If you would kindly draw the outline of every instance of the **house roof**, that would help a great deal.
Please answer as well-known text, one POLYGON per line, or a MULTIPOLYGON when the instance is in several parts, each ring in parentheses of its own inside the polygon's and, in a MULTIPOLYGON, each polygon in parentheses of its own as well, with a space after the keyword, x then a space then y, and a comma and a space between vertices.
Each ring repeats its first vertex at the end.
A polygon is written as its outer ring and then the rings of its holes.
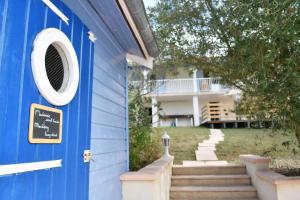
POLYGON ((125 0, 125 2, 136 25, 139 31, 147 49, 150 56, 155 57, 157 57, 159 53, 158 47, 153 33, 147 17, 145 8, 144 4, 142 0, 125 0))
POLYGON ((158 49, 146 15, 145 9, 142 0, 107 0, 103 1, 95 0, 62 0, 84 23, 95 35, 97 37, 102 37, 102 35, 108 33, 115 38, 117 43, 116 45, 123 49, 126 54, 126 58, 136 62, 147 67, 152 68, 153 62, 153 58, 158 55, 158 49))

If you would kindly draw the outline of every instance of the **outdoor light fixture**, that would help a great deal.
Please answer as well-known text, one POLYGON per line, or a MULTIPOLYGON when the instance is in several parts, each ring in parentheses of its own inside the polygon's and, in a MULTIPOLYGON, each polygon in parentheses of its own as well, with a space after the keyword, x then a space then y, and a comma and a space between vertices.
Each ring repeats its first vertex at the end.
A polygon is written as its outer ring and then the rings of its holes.
POLYGON ((170 156, 169 152, 170 142, 170 138, 166 131, 165 131, 162 137, 162 141, 164 149, 164 156, 170 156))

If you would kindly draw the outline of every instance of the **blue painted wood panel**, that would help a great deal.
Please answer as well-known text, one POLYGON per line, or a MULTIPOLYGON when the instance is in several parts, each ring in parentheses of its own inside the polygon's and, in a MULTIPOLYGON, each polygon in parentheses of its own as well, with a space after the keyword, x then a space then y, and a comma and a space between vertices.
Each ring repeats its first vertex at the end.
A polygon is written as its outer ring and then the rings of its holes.
POLYGON ((107 167, 103 168, 99 170, 90 172, 90 176, 97 177, 104 177, 100 179, 93 178, 95 179, 90 179, 90 199, 93 200, 97 199, 97 200, 101 199, 102 200, 121 200, 121 183, 119 179, 120 174, 124 173, 124 169, 128 168, 127 167, 127 163, 125 162, 121 162, 110 165, 109 167, 107 167), (98 194, 100 196, 95 196, 98 194))
MULTIPOLYGON (((82 154, 84 149, 90 149, 91 114, 93 62, 94 47, 88 38, 88 30, 80 20, 59 0, 51 0, 70 19, 68 25, 61 21, 59 17, 46 7, 41 0, 31 0, 21 1, 1 0, 0 5, 0 128, 0 165, 62 159, 62 168, 24 173, 0 178, 0 200, 7 200, 77 200, 88 200, 88 188, 89 164, 83 163, 82 154), (34 82, 31 69, 31 54, 35 37, 43 28, 54 27, 62 30, 72 42, 79 60, 80 74, 79 88, 75 97, 69 105, 58 108, 63 110, 63 136, 61 144, 28 144, 29 111, 31 103, 37 103, 53 107, 40 94, 34 82)), ((115 89, 120 92, 120 87, 115 89)), ((113 112, 117 112, 116 107, 113 112)))
POLYGON ((97 36, 102 35, 101 38, 110 42, 117 44, 125 51, 132 54, 143 57, 143 54, 139 46, 123 16, 121 11, 118 7, 116 0, 61 0, 64 2, 76 13, 97 36))
MULTIPOLYGON (((117 43, 110 43, 115 39, 112 37, 108 40, 102 38, 97 35, 98 40, 95 45, 94 64, 93 93, 92 110, 91 143, 91 149, 93 156, 93 160, 90 165, 90 189, 89 193, 90 200, 122 200, 121 191, 120 175, 128 170, 128 137, 127 133, 128 129, 127 118, 127 63, 125 57, 125 52, 121 51, 117 43)), ((106 32, 101 34, 108 35, 106 32)))

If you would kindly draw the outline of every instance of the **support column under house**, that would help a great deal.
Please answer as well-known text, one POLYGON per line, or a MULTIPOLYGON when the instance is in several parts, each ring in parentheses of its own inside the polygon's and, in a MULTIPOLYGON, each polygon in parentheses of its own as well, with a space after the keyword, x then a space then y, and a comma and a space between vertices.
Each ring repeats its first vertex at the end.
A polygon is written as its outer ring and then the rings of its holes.
POLYGON ((157 100, 156 98, 152 98, 152 126, 154 127, 158 127, 159 120, 159 116, 157 104, 157 100))

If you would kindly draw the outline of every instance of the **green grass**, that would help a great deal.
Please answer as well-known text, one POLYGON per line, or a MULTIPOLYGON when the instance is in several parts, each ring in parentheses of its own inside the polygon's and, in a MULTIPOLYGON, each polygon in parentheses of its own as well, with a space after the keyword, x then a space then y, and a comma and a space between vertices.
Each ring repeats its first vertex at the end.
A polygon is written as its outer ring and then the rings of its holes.
MULTIPOLYGON (((273 131, 270 129, 221 129, 225 135, 225 141, 219 143, 216 147, 216 153, 219 160, 224 160, 235 163, 239 161, 239 155, 244 154, 253 154, 271 158, 272 160, 271 167, 279 171, 283 169, 286 174, 293 169, 300 169, 300 151, 294 134, 290 132, 278 131, 273 131)), ((157 128, 153 130, 156 138, 158 140, 166 129, 171 138, 170 154, 175 156, 174 164, 182 164, 182 160, 196 160, 195 151, 199 143, 208 138, 209 133, 209 129, 203 128, 157 128)))
POLYGON ((184 160, 194 160, 196 159, 195 154, 195 150, 197 149, 198 143, 202 142, 203 140, 208 139, 209 133, 209 129, 203 128, 181 128, 178 127, 174 128, 159 128, 155 129, 155 133, 156 137, 160 137, 163 133, 163 131, 167 131, 171 139, 170 142, 170 154, 176 157, 174 159, 174 164, 182 164, 183 159, 184 160))
POLYGON ((298 145, 296 138, 294 134, 290 132, 277 131, 273 131, 269 129, 221 129, 225 135, 225 140, 217 145, 217 149, 216 153, 219 160, 226 160, 232 162, 238 162, 240 154, 253 154, 271 158, 272 160, 271 167, 278 168, 284 167, 287 168, 300 168, 300 155, 298 145))

